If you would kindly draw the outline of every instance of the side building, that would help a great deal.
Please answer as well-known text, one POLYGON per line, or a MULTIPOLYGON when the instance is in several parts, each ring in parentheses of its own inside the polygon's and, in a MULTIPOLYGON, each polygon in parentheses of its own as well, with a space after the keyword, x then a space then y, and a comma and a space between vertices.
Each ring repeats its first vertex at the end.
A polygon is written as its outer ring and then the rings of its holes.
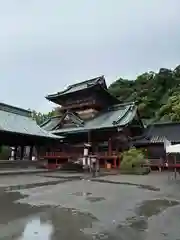
POLYGON ((65 137, 62 144, 48 150, 44 157, 50 159, 55 159, 60 163, 67 161, 69 159, 77 160, 83 156, 84 145, 89 143, 90 149, 90 155, 96 155, 100 161, 100 165, 104 166, 108 163, 112 165, 112 167, 117 168, 120 164, 121 153, 132 145, 132 138, 143 135, 144 127, 139 115, 136 104, 132 102, 128 103, 123 103, 109 93, 104 76, 99 77, 68 86, 66 90, 46 96, 48 100, 57 104, 60 106, 60 114, 43 123, 41 127, 53 134, 65 137))
MULTIPOLYGON (((36 150, 36 154, 40 149, 42 147, 57 144, 59 144, 63 138, 59 136, 51 134, 50 132, 46 131, 38 126, 35 121, 32 120, 31 113, 30 111, 20 108, 3 103, 0 103, 0 146, 7 146, 12 148, 11 154, 9 151, 9 156, 7 156, 8 159, 15 160, 17 159, 22 160, 26 159, 27 160, 32 160, 33 154, 36 150)), ((8 160, 6 159, 0 159, 3 160, 8 160)))
MULTIPOLYGON (((150 160, 150 163, 152 167, 164 167, 167 160, 166 153, 166 146, 170 144, 180 144, 180 134, 179 136, 180 128, 180 122, 158 122, 151 124, 146 128, 144 133, 144 137, 137 139, 133 141, 133 145, 137 147, 138 148, 142 148, 146 149, 146 158, 150 160)), ((180 164, 180 157, 178 154, 177 157, 177 163, 180 164)))

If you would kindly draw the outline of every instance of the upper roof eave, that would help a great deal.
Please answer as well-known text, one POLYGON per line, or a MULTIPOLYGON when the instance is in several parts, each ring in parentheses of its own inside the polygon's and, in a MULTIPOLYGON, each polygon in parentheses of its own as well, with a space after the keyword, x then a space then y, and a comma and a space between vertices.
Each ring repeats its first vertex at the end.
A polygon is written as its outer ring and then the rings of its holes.
POLYGON ((54 94, 50 94, 46 96, 46 99, 51 100, 55 99, 62 96, 67 95, 87 89, 91 88, 97 85, 101 85, 100 84, 104 86, 104 88, 107 88, 105 81, 105 80, 104 76, 101 76, 91 79, 78 83, 71 85, 68 86, 64 91, 58 92, 54 94))

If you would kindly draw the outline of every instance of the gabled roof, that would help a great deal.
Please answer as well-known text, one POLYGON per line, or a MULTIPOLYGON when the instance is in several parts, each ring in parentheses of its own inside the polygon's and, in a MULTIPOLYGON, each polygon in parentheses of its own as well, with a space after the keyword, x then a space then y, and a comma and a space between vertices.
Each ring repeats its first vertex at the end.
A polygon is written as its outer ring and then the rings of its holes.
MULTIPOLYGON (((14 133, 33 136, 47 138, 52 138, 56 139, 58 138, 54 135, 49 132, 46 131, 38 126, 34 120, 32 120, 31 116, 31 112, 27 110, 2 103, 0 103, 0 132, 14 133)), ((58 137, 59 139, 60 138, 62 137, 58 137)))
POLYGON ((156 123, 149 126, 149 133, 148 133, 152 140, 153 141, 162 139, 166 139, 171 142, 178 143, 176 142, 180 142, 180 123, 170 122, 164 123, 158 122, 160 123, 156 123))
POLYGON ((45 97, 49 100, 52 100, 58 97, 72 93, 87 89, 91 88, 97 85, 101 85, 103 88, 107 89, 107 88, 104 76, 100 76, 98 77, 81 82, 76 84, 70 85, 63 91, 48 95, 45 97))
MULTIPOLYGON (((131 122, 134 118, 137 112, 137 108, 134 103, 124 103, 126 104, 121 104, 115 105, 106 109, 107 110, 102 111, 96 116, 92 119, 85 122, 83 126, 68 128, 61 128, 57 130, 52 131, 52 133, 59 134, 66 134, 80 132, 84 132, 95 129, 103 129, 121 127, 125 126, 131 122)), ((43 128, 46 128, 46 125, 44 125, 43 128)))
POLYGON ((154 123, 149 125, 146 129, 144 135, 140 140, 134 142, 137 144, 142 144, 147 143, 145 144, 156 143, 165 143, 167 140, 173 143, 180 143, 180 123, 176 122, 165 122, 167 123, 157 122, 159 123, 154 123))
POLYGON ((56 128, 56 125, 57 127, 60 122, 62 117, 62 116, 57 115, 59 116, 54 116, 50 118, 43 123, 42 123, 40 127, 47 131, 51 131, 56 128))
POLYGON ((41 125, 42 128, 47 131, 51 131, 57 129, 66 117, 68 117, 74 125, 78 127, 79 126, 84 126, 84 121, 79 117, 75 113, 67 111, 67 112, 63 113, 65 114, 63 115, 54 116, 50 118, 42 124, 41 125))

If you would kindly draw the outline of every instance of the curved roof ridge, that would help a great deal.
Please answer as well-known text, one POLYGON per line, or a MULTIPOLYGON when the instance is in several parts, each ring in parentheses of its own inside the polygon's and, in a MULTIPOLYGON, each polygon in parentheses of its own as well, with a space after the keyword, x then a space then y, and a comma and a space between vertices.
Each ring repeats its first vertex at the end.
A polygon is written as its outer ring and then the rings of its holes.
POLYGON ((40 127, 43 127, 44 126, 53 119, 62 117, 62 115, 58 115, 60 114, 57 115, 48 117, 44 122, 40 124, 40 127))
POLYGON ((18 107, 11 105, 1 102, 0 103, 0 110, 12 113, 19 115, 31 117, 32 112, 29 110, 18 107))
POLYGON ((159 126, 164 125, 175 125, 178 124, 176 125, 180 124, 179 120, 178 122, 167 121, 169 122, 155 122, 149 125, 159 126))
POLYGON ((135 110, 135 108, 138 108, 134 105, 127 105, 127 109, 126 107, 125 111, 123 115, 118 117, 119 118, 111 123, 114 125, 118 125, 119 122, 128 115, 129 112, 135 110))
POLYGON ((66 113, 71 115, 69 116, 71 116, 77 120, 81 125, 84 125, 84 120, 83 120, 76 114, 73 112, 69 111, 66 113))
POLYGON ((86 84, 87 82, 87 84, 92 82, 96 83, 100 82, 98 81, 102 79, 105 80, 104 77, 104 75, 102 75, 91 79, 90 79, 83 81, 73 84, 70 85, 66 88, 72 88, 70 87, 78 86, 82 84, 86 84))
POLYGON ((76 87, 80 86, 84 84, 87 84, 87 86, 84 86, 87 88, 95 86, 93 85, 101 84, 99 85, 103 84, 104 85, 104 89, 108 88, 107 87, 105 80, 104 75, 91 79, 87 80, 77 83, 67 86, 67 88, 65 90, 52 94, 47 95, 46 97, 47 99, 51 98, 55 98, 61 95, 65 94, 70 90, 76 87))

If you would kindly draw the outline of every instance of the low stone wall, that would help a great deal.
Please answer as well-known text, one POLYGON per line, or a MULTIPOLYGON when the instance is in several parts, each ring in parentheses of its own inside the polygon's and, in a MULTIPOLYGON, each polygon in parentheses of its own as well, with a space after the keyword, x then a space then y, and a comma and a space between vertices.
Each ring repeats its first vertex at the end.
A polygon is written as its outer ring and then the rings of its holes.
POLYGON ((13 160, 15 161, 9 160, 0 160, 0 169, 10 169, 19 168, 17 169, 21 168, 25 169, 30 168, 43 168, 43 167, 45 163, 44 161, 38 161, 22 160, 13 160))

